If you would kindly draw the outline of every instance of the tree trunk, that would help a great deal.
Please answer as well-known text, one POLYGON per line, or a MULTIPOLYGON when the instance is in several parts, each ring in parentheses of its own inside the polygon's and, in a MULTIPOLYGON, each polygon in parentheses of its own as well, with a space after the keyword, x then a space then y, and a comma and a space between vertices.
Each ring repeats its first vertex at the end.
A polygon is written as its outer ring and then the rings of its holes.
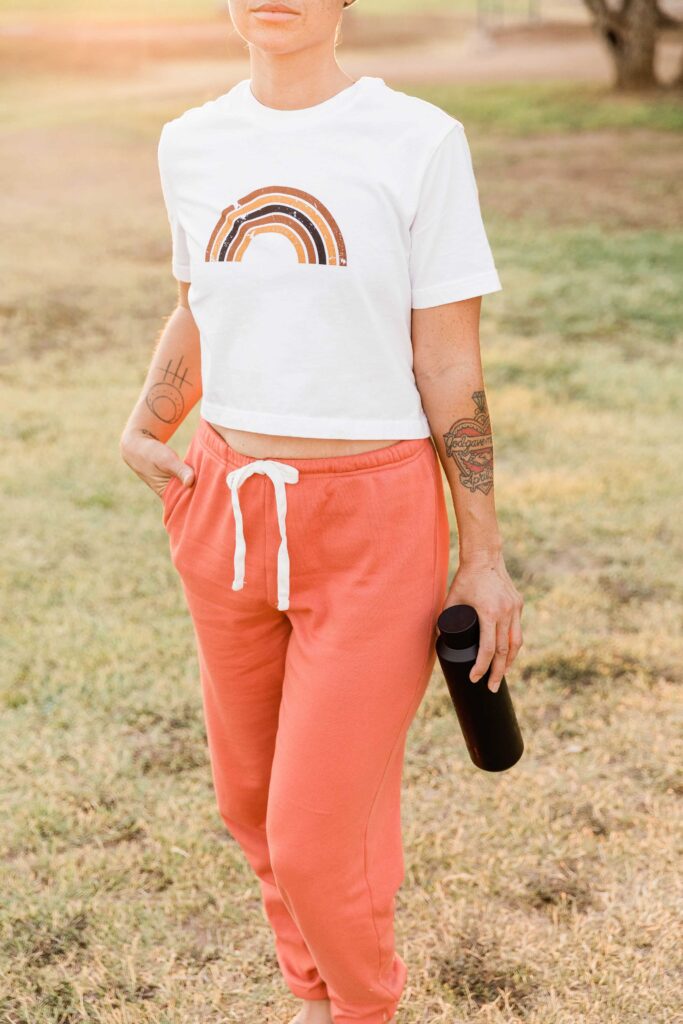
POLYGON ((671 84, 674 89, 678 89, 683 90, 683 53, 682 55, 680 65, 676 76, 673 80, 671 84))
POLYGON ((620 9, 610 9, 604 0, 584 0, 594 16, 596 26, 614 62, 615 70, 615 85, 618 90, 656 88, 655 58, 657 37, 659 29, 660 15, 656 0, 624 0, 620 9))

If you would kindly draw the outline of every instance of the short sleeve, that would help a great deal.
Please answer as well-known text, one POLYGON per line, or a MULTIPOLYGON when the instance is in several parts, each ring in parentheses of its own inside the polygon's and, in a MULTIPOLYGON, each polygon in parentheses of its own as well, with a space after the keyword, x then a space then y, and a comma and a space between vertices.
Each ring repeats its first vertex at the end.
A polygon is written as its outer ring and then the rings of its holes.
POLYGON ((177 280, 188 283, 191 281, 190 268, 190 258, 186 234, 179 221, 177 205, 172 185, 170 155, 165 124, 161 132, 158 145, 158 164, 162 193, 171 230, 172 254, 172 272, 177 280))
POLYGON ((412 308, 424 308, 495 292, 502 288, 481 215, 478 191, 466 134, 460 122, 456 122, 431 156, 422 180, 417 210, 411 226, 410 276, 412 289, 412 308))

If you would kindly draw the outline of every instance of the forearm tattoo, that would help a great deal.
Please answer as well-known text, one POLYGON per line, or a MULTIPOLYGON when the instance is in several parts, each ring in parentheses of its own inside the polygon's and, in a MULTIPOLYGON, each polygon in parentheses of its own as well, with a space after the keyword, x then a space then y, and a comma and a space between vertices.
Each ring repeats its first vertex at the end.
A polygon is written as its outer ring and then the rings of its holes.
POLYGON ((487 494, 493 486, 493 442, 489 414, 484 389, 472 394, 476 409, 472 418, 463 418, 454 422, 447 433, 443 435, 447 456, 452 457, 458 466, 460 482, 473 493, 477 490, 487 494))
POLYGON ((185 405, 182 393, 182 388, 185 384, 192 385, 187 378, 187 367, 180 373, 183 357, 181 356, 174 370, 171 359, 165 367, 159 367, 162 372, 162 379, 151 387, 146 396, 146 404, 156 417, 165 423, 172 424, 179 422, 183 416, 185 405))

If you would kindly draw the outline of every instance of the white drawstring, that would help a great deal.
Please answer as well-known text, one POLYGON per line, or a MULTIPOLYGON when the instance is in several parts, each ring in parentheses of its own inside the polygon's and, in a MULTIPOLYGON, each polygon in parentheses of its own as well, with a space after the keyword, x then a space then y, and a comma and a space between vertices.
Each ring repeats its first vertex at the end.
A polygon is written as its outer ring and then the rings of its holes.
POLYGON ((244 584, 246 546, 243 528, 243 521, 238 492, 239 487, 250 476, 255 473, 264 474, 270 478, 274 488, 281 541, 278 551, 277 567, 278 593, 278 609, 283 610, 289 608, 289 556, 287 546, 285 517, 287 508, 285 484, 298 482, 299 472, 297 468, 288 464, 272 460, 255 460, 227 473, 226 481, 231 491, 236 531, 236 539, 234 557, 234 575, 232 590, 241 590, 244 584))

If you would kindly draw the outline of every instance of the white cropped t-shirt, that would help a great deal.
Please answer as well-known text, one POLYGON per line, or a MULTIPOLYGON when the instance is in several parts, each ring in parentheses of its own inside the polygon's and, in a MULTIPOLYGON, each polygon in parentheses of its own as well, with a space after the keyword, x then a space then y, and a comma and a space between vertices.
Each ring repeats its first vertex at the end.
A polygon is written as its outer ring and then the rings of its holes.
POLYGON ((188 300, 200 334, 202 393, 200 415, 218 425, 272 434, 326 438, 395 439, 429 437, 431 432, 413 373, 410 311, 498 291, 501 285, 483 223, 469 147, 462 123, 433 103, 389 87, 382 78, 365 75, 325 101, 308 107, 283 111, 260 103, 252 92, 250 79, 241 80, 223 95, 188 110, 163 125, 158 150, 161 185, 171 228, 173 276, 190 284, 188 300))

